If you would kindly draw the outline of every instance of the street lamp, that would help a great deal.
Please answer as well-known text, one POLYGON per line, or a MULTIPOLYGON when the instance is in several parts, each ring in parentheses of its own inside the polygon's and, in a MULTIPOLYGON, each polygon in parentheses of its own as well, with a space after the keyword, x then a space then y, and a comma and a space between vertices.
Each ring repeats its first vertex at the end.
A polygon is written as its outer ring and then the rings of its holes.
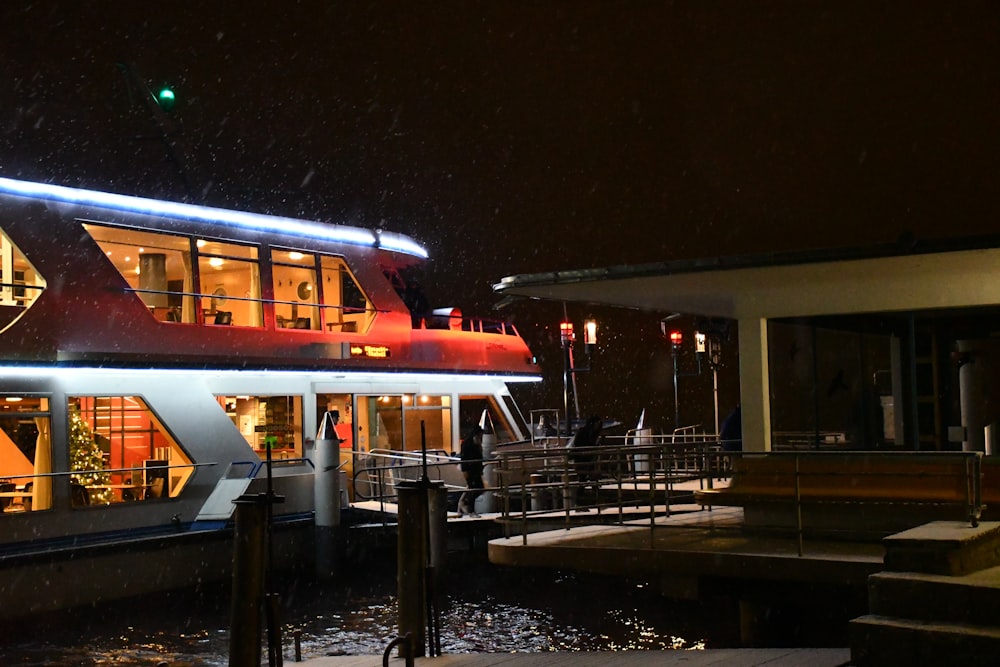
POLYGON ((671 347, 671 352, 673 364, 673 382, 674 396, 675 418, 674 425, 675 429, 679 427, 680 423, 679 416, 679 356, 683 340, 683 332, 676 329, 669 329, 669 323, 674 317, 667 317, 660 321, 661 332, 665 339, 669 340, 671 347))
POLYGON ((587 367, 575 367, 573 355, 573 344, 576 339, 573 323, 568 320, 560 321, 560 340, 563 351, 564 369, 564 415, 567 428, 571 425, 570 419, 569 396, 572 391, 576 417, 580 420, 580 412, 578 396, 576 388, 576 373, 589 372, 592 354, 597 342, 597 322, 593 319, 586 319, 583 325, 583 340, 587 357, 587 367))

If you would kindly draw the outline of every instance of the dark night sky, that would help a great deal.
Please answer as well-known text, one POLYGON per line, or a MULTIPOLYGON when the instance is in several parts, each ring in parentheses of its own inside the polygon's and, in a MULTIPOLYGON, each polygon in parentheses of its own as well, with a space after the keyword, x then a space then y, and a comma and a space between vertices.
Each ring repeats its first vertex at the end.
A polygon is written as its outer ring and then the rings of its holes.
MULTIPOLYGON (((907 230, 923 238, 996 232, 1000 109, 1000 4, 987 2, 724 2, 32 2, 0 4, 0 175, 390 229, 410 234, 427 245, 433 257, 425 281, 435 301, 482 313, 495 299, 489 284, 512 273, 890 241, 907 230), (189 197, 148 113, 131 97, 117 62, 132 62, 151 84, 172 81, 181 99, 172 115, 201 183, 189 197)), ((665 352, 655 341, 657 315, 622 314, 606 316, 607 345, 628 340, 626 329, 647 328, 625 355, 615 355, 612 386, 635 395, 624 411, 662 387, 665 352)), ((549 307, 513 312, 536 340, 554 315, 549 307)), ((659 410, 673 417, 670 394, 659 410)))

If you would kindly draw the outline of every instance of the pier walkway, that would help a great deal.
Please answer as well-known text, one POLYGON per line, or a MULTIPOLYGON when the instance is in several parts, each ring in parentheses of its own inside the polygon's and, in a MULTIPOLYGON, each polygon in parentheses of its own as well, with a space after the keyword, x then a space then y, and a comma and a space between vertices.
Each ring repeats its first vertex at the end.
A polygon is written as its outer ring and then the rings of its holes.
POLYGON ((883 569, 884 546, 877 542, 853 542, 833 540, 805 540, 801 556, 796 536, 748 535, 739 530, 743 523, 742 508, 722 507, 709 511, 691 506, 675 508, 673 515, 656 517, 651 530, 649 519, 630 520, 621 525, 582 525, 566 529, 514 535, 489 541, 489 558, 495 564, 515 566, 563 567, 605 574, 634 575, 669 573, 671 578, 718 576, 787 581, 825 582, 864 587, 868 576, 883 569))
MULTIPOLYGON (((850 650, 846 648, 800 648, 796 649, 722 649, 675 651, 571 652, 454 654, 415 659, 415 667, 671 667, 845 667, 850 665, 850 650)), ((297 664, 306 667, 382 667, 383 656, 326 656, 309 659, 297 664)), ((392 667, 403 667, 406 661, 393 655, 387 663, 392 667)))

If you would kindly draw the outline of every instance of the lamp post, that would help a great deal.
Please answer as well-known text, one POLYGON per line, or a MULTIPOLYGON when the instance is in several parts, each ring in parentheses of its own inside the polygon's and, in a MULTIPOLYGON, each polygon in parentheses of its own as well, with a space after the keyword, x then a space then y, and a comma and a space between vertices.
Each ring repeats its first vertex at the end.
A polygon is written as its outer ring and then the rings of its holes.
POLYGON ((674 425, 676 430, 680 425, 679 412, 679 356, 683 340, 683 333, 679 330, 673 330, 666 334, 666 321, 661 321, 661 328, 665 336, 668 337, 671 347, 672 360, 673 364, 673 381, 674 397, 675 419, 674 425))
POLYGON ((720 337, 725 331, 724 324, 696 320, 695 324, 700 328, 694 333, 697 367, 697 371, 682 373, 679 368, 679 359, 684 338, 682 331, 669 328, 668 323, 677 317, 673 315, 660 320, 661 334, 670 343, 673 366, 673 377, 675 420, 675 429, 680 427, 679 400, 679 376, 700 376, 702 372, 702 360, 707 357, 707 362, 713 373, 713 389, 715 433, 719 433, 718 386, 718 370, 720 363, 721 342, 720 337), (707 331, 699 329, 706 327, 707 331))
POLYGON ((572 351, 575 340, 574 324, 567 319, 560 322, 560 340, 563 351, 564 371, 563 377, 564 381, 564 416, 567 429, 571 428, 569 398, 572 391, 576 419, 580 420, 580 412, 575 373, 589 372, 592 353, 597 341, 597 324, 595 319, 585 319, 583 328, 585 349, 587 356, 587 367, 575 367, 572 351))

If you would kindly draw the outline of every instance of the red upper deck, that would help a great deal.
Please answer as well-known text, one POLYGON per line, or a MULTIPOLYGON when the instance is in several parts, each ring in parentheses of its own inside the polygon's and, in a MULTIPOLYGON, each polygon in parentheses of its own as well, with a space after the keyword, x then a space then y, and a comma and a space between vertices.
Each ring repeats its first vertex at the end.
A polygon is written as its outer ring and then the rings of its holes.
POLYGON ((17 363, 59 363, 154 367, 178 367, 420 370, 537 376, 529 348, 509 324, 452 317, 411 318, 399 272, 425 258, 426 251, 406 236, 356 228, 0 179, 0 359, 17 363))

